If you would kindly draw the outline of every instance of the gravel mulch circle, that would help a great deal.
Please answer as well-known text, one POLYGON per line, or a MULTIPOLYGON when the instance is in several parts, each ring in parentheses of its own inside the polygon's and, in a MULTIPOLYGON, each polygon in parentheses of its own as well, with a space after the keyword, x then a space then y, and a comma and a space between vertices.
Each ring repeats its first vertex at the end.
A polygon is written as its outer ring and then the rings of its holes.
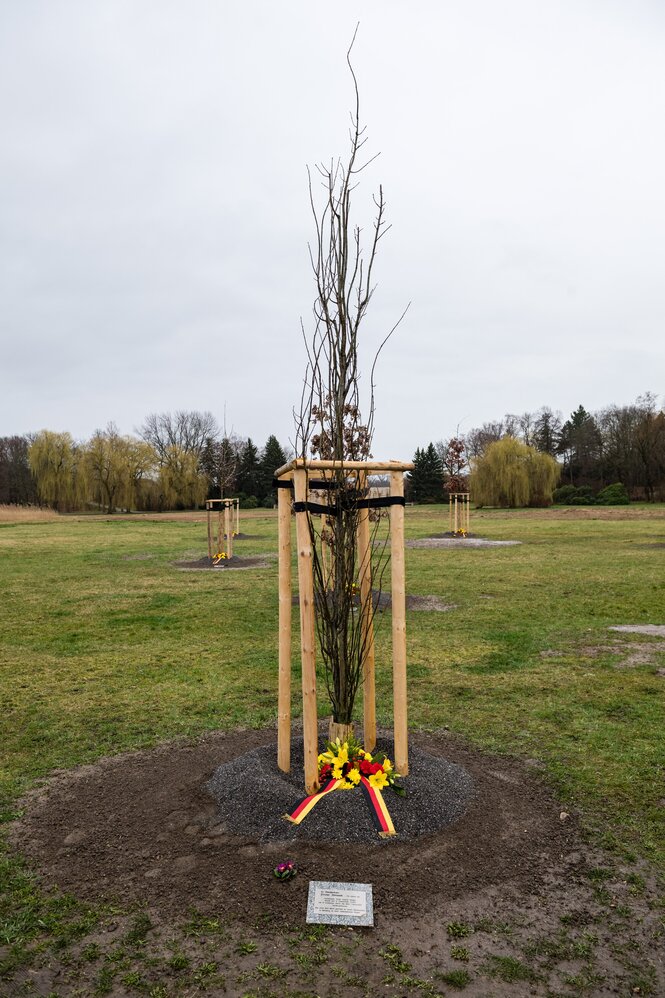
POLYGON ((263 555, 247 557, 242 557, 234 555, 230 558, 222 560, 215 564, 207 557, 188 561, 182 561, 174 562, 175 567, 182 571, 204 571, 233 570, 268 567, 270 563, 269 556, 263 555))
POLYGON ((492 540, 476 537, 469 537, 463 538, 459 537, 441 536, 434 535, 429 537, 406 541, 405 546, 408 548, 484 548, 514 546, 522 543, 521 541, 509 540, 492 540))
MULTIPOLYGON (((253 750, 218 768, 206 787, 217 803, 219 819, 228 826, 234 824, 261 842, 277 841, 332 842, 340 843, 363 842, 377 844, 377 833, 372 825, 362 791, 334 792, 321 801, 298 827, 286 822, 282 815, 291 812, 303 796, 303 745, 299 742, 292 745, 291 774, 284 774, 277 768, 274 746, 265 746, 253 750)), ((384 797, 398 835, 392 839, 378 840, 378 844, 386 845, 409 841, 442 829, 462 816, 473 793, 473 781, 463 767, 415 748, 410 753, 410 776, 401 782, 408 790, 405 798, 385 789, 384 797)), ((394 742, 384 737, 378 746, 394 760, 394 742)))

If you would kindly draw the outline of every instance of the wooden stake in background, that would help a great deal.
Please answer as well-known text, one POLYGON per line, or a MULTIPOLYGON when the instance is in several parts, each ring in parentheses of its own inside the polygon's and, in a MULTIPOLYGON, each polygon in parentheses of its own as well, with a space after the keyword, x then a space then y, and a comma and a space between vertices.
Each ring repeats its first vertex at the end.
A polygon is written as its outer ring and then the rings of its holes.
POLYGON ((279 561, 279 675, 278 698, 278 767, 285 772, 290 772, 291 714, 291 621, 292 617, 291 554, 291 489, 279 487, 277 491, 278 495, 278 539, 279 561))
POLYGON ((209 501, 206 501, 207 521, 208 556, 211 561, 213 558, 213 543, 212 520, 212 507, 209 501))
MULTIPOLYGON (((315 632, 315 615, 312 558, 312 544, 307 513, 296 513, 296 535, 297 539, 302 671, 304 760, 305 788, 309 795, 319 789, 318 772, 318 744, 315 659, 316 655, 315 632)), ((306 469, 294 470, 294 495, 296 503, 307 503, 308 492, 306 469)))
MULTIPOLYGON (((391 536, 392 631, 393 666, 395 766, 400 775, 408 776, 408 730, 407 707, 406 642, 406 608, 404 542, 404 507, 398 504, 390 506, 391 536)), ((403 473, 399 471, 391 471, 391 496, 396 497, 404 497, 403 473)))
POLYGON ((231 523, 231 504, 227 502, 224 506, 224 532, 226 536, 226 554, 229 559, 233 556, 233 537, 231 523))

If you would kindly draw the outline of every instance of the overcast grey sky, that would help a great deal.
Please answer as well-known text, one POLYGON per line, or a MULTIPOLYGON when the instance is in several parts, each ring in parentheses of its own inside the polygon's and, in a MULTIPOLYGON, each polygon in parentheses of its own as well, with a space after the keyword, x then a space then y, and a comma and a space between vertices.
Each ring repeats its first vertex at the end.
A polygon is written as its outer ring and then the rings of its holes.
POLYGON ((409 301, 411 310, 382 355, 377 376, 376 456, 410 458, 414 448, 511 411, 627 403, 648 389, 662 396, 665 365, 665 6, 658 0, 347 0, 333 7, 314 0, 62 0, 0 0, 0 435, 56 428, 84 438, 113 419, 123 432, 132 432, 150 411, 208 408, 237 432, 262 444, 271 432, 287 443, 305 364, 298 320, 308 321, 314 292, 306 248, 312 232, 305 166, 346 152, 352 91, 344 56, 357 19, 361 23, 354 55, 370 152, 382 152, 365 174, 356 198, 359 221, 370 221, 372 191, 382 182, 392 229, 383 242, 376 270, 378 286, 366 327, 366 359, 409 301))

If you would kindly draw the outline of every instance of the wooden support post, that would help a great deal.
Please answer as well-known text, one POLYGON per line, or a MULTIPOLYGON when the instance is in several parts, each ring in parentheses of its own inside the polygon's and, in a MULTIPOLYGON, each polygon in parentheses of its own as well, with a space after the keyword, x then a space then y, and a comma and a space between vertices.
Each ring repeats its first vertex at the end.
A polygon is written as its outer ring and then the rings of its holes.
MULTIPOLYGON (((315 659, 316 654, 315 635, 315 616, 312 559, 312 541, 306 512, 296 513, 296 535, 297 539, 302 671, 304 768, 306 790, 309 795, 319 789, 317 756, 318 746, 315 659)), ((307 502, 307 471, 299 469, 294 471, 294 496, 296 502, 307 502)))
POLYGON ((233 556, 233 536, 231 522, 231 512, 230 503, 226 502, 224 508, 224 532, 226 536, 226 554, 229 559, 233 556))
MULTIPOLYGON (((357 541, 360 587, 361 622, 362 634, 361 639, 364 650, 363 671, 363 744, 366 751, 372 752, 376 745, 376 704, 374 630, 373 624, 371 554, 369 509, 361 509, 358 516, 357 541)), ((359 478, 359 488, 362 492, 366 487, 366 475, 362 474, 359 478)))
POLYGON ((240 500, 236 498, 235 503, 235 510, 236 534, 239 535, 240 533, 239 506, 240 500))
POLYGON ((209 502, 206 502, 207 522, 208 555, 211 561, 213 558, 212 529, 212 508, 209 502))
MULTIPOLYGON (((393 696, 395 763, 397 771, 405 777, 408 773, 408 730, 407 707, 406 642, 406 608, 404 542, 404 506, 396 504, 390 507, 391 537, 392 626, 393 676, 393 696)), ((391 497, 403 497, 404 493, 403 471, 391 471, 391 497)))
POLYGON ((291 716, 291 622, 292 612, 291 569, 291 494, 289 489, 278 488, 278 538, 279 560, 279 663, 278 696, 278 768, 285 772, 290 772, 291 716))
POLYGON ((217 528, 217 539, 216 554, 219 554, 225 551, 224 540, 223 517, 223 509, 222 504, 218 507, 217 528))
POLYGON ((470 496, 468 493, 465 498, 466 506, 466 530, 468 534, 470 530, 470 496))

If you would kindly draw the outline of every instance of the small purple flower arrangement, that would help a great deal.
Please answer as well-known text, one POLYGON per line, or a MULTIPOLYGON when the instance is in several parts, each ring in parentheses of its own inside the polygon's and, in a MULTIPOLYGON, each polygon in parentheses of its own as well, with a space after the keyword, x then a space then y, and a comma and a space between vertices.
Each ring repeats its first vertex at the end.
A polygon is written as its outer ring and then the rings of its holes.
POLYGON ((297 873, 297 866, 290 860, 279 863, 274 869, 273 873, 275 877, 280 880, 288 880, 294 877, 297 873))

